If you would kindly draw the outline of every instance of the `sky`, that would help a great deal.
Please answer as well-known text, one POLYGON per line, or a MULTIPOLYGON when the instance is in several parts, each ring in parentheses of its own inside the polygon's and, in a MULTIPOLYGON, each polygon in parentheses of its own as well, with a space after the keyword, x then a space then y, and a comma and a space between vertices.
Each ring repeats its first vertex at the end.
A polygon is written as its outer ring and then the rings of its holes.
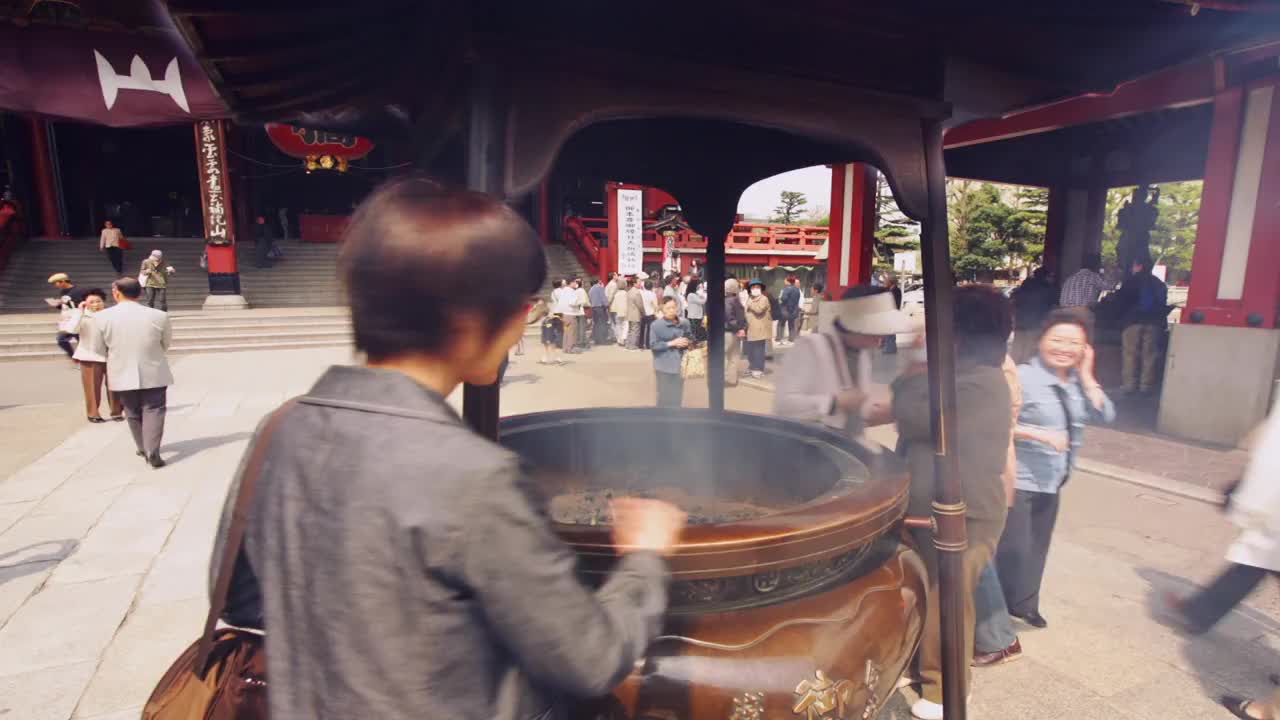
POLYGON ((787 172, 760 181, 748 188, 739 200, 738 211, 750 218, 770 218, 779 203, 781 192, 785 190, 803 192, 809 200, 803 211, 807 212, 818 208, 829 209, 831 186, 831 169, 825 166, 816 166, 787 172))

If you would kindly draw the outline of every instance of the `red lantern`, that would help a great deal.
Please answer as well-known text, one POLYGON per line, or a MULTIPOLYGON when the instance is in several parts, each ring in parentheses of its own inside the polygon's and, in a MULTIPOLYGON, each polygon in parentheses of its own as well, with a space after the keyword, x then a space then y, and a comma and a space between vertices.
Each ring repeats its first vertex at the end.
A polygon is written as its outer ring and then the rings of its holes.
POLYGON ((374 143, 367 138, 328 132, 277 123, 267 123, 265 127, 268 137, 281 152, 304 161, 304 166, 308 173, 314 170, 334 170, 345 173, 350 161, 365 157, 374 147, 374 143))

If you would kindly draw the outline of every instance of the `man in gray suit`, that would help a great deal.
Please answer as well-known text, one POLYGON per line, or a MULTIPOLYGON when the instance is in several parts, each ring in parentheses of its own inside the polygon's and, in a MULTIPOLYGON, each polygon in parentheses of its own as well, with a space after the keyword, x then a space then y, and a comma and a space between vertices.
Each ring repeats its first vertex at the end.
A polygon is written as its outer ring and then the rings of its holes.
POLYGON ((125 277, 113 282, 112 293, 116 305, 95 315, 97 353, 107 356, 107 380, 121 400, 139 454, 154 468, 164 467, 165 463, 159 453, 164 428, 167 400, 167 388, 174 381, 165 355, 171 340, 171 327, 168 314, 138 303, 143 289, 136 279, 125 277))

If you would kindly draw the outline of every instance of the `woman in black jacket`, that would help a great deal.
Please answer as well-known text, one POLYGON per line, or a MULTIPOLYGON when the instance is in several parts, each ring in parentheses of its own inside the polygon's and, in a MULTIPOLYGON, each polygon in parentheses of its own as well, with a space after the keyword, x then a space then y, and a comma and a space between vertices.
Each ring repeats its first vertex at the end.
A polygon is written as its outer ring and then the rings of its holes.
POLYGON ((725 311, 725 381, 727 386, 736 386, 739 379, 741 354, 747 326, 746 312, 739 295, 741 289, 738 280, 731 278, 725 281, 724 293, 725 311))

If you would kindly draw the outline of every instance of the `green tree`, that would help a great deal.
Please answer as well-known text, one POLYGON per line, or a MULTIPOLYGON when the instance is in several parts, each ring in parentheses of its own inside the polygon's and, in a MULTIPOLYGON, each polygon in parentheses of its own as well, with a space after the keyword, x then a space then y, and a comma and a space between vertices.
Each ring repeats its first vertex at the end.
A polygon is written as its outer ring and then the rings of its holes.
POLYGON ((785 224, 795 224, 807 202, 805 194, 801 192, 791 191, 781 191, 780 205, 775 208, 773 222, 785 224))
POLYGON ((876 213, 874 234, 875 240, 874 265, 878 269, 892 269, 895 253, 918 251, 920 247, 920 224, 904 215, 897 204, 883 174, 877 173, 876 192, 876 213))
POLYGON ((979 273, 1023 268, 1039 259, 1043 252, 1045 218, 1047 214, 1047 191, 1028 188, 1013 192, 1010 200, 1006 200, 1000 189, 992 184, 958 180, 948 182, 948 216, 953 269, 961 279, 975 280, 979 273))

